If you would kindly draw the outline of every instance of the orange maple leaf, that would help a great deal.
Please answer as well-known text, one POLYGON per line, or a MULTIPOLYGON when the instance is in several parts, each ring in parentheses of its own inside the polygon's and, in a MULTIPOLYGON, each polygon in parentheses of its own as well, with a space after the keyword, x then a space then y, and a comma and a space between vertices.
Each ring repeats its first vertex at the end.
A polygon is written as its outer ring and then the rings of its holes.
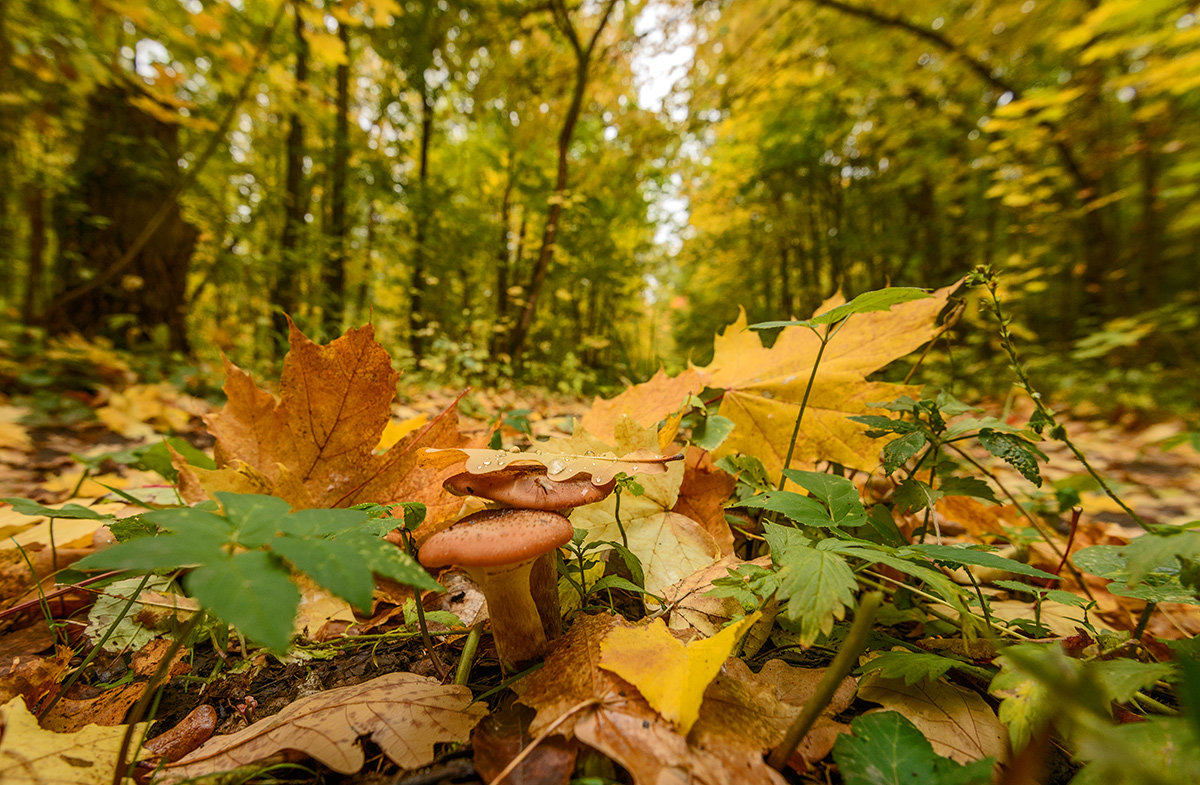
MULTIPOLYGON (((427 526, 435 526, 453 514, 462 502, 441 489, 441 483, 455 468, 445 457, 426 456, 425 447, 447 448, 476 446, 458 430, 457 401, 422 428, 404 437, 382 455, 373 452, 387 423, 399 373, 392 368, 388 353, 374 338, 371 325, 355 328, 325 346, 315 344, 291 323, 289 337, 291 349, 283 362, 279 399, 259 388, 248 374, 226 359, 226 406, 205 418, 216 441, 215 453, 219 467, 234 469, 242 464, 269 485, 263 491, 282 497, 297 508, 345 507, 364 502, 418 501, 427 505, 427 526)), ((209 492, 225 489, 220 472, 196 481, 209 492)))

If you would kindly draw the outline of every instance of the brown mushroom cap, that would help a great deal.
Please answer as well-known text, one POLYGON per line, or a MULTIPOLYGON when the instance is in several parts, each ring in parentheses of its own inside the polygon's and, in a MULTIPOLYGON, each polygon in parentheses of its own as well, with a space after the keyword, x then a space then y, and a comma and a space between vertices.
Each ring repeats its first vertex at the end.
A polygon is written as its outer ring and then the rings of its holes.
POLYGON ((560 513, 543 510, 515 509, 484 510, 466 517, 431 537, 420 547, 419 556, 420 563, 428 567, 441 567, 451 565, 488 568, 530 560, 559 547, 571 540, 573 528, 568 519, 560 513))
POLYGON ((615 479, 600 485, 594 483, 590 474, 581 472, 568 479, 557 481, 549 479, 545 466, 516 466, 480 474, 465 472, 453 476, 444 482, 445 489, 459 495, 473 495, 503 504, 531 510, 556 511, 594 503, 608 496, 615 486, 615 479))

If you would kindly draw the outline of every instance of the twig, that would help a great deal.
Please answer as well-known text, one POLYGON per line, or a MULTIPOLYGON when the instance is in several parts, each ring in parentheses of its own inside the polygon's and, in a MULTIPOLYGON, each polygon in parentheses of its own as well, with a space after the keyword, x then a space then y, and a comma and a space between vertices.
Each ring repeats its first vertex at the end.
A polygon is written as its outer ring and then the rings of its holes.
POLYGON ((782 771, 792 753, 816 720, 829 704, 841 683, 857 664, 859 656, 866 646, 876 612, 882 602, 883 592, 875 591, 863 596, 851 628, 841 647, 808 701, 804 705, 800 713, 791 724, 782 743, 773 750, 767 760, 768 764, 778 771, 782 771))

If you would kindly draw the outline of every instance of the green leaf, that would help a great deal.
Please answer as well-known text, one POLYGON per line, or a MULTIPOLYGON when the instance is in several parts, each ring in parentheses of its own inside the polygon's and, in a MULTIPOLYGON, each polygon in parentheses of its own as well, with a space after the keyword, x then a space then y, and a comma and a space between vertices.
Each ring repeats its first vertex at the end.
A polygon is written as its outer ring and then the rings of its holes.
POLYGON ((965 496, 982 499, 993 504, 1001 504, 990 485, 984 480, 974 477, 944 477, 939 484, 939 490, 946 496, 965 496))
POLYGON ((932 509, 936 503, 943 495, 942 491, 931 488, 927 483, 910 477, 902 482, 896 489, 893 495, 894 506, 897 512, 904 513, 928 508, 932 509))
POLYGON ((800 546, 788 548, 781 556, 779 576, 779 599, 786 604, 783 609, 784 618, 800 623, 800 640, 806 644, 811 644, 822 634, 829 634, 836 620, 844 617, 846 608, 853 604, 857 582, 854 573, 841 555, 817 548, 800 546))
POLYGON ((227 492, 215 493, 234 529, 234 540, 237 544, 250 548, 257 548, 269 542, 281 528, 281 520, 290 513, 291 507, 289 503, 277 497, 259 494, 239 494, 227 492))
POLYGON ((967 547, 931 544, 916 544, 907 546, 907 550, 918 552, 935 561, 958 565, 974 565, 992 568, 1043 579, 1058 580, 1057 576, 1014 560, 996 554, 967 547))
POLYGON ((391 518, 371 519, 366 511, 351 509, 307 509, 291 513, 282 522, 284 532, 298 537, 335 538, 348 534, 366 532, 380 536, 395 527, 396 520, 391 518))
POLYGON ((136 460, 131 464, 136 468, 153 471, 170 481, 174 482, 178 474, 172 463, 168 445, 185 458, 190 465, 209 470, 214 470, 218 467, 213 459, 181 437, 170 437, 162 441, 131 451, 136 460))
POLYGON ((721 445, 733 430, 735 424, 733 420, 717 415, 710 415, 702 420, 693 430, 691 437, 691 443, 705 450, 712 451, 721 445))
POLYGON ((109 522, 107 525, 117 542, 121 543, 141 537, 156 535, 159 531, 158 527, 145 519, 143 514, 109 522))
POLYGON ((633 583, 637 586, 644 586, 644 575, 643 566, 640 558, 629 549, 620 543, 612 541, 607 541, 607 543, 621 558, 630 574, 633 583))
POLYGON ((961 612, 966 612, 966 607, 962 598, 966 590, 956 584, 940 571, 929 566, 922 557, 922 563, 918 563, 886 553, 882 546, 868 546, 864 543, 854 544, 847 543, 830 546, 846 556, 862 560, 869 564, 883 564, 925 583, 928 589, 932 590, 961 612))
POLYGON ((192 533, 162 534, 152 537, 142 537, 117 544, 79 560, 75 565, 78 569, 96 569, 107 570, 124 569, 148 572, 181 568, 221 560, 226 556, 219 543, 202 534, 192 533))
POLYGON ((195 569, 184 578, 184 587, 207 610, 239 630, 248 637, 276 652, 286 652, 292 636, 294 620, 301 593, 290 579, 287 570, 265 551, 253 550, 240 553, 195 569))
POLYGON ((797 470, 786 470, 785 476, 810 492, 811 496, 828 506, 827 520, 821 523, 812 525, 842 527, 856 527, 866 524, 866 513, 857 488, 849 479, 826 473, 797 470))
POLYGON ((835 743, 833 756, 845 785, 986 785, 991 782, 994 760, 989 758, 963 765, 935 753, 930 743, 910 721, 898 712, 884 711, 856 717, 851 723, 852 734, 841 734, 835 743))
POLYGON ((72 503, 63 505, 61 509, 44 506, 32 500, 18 497, 5 497, 0 500, 10 503, 16 512, 29 516, 44 516, 52 518, 65 519, 112 520, 116 517, 111 514, 102 514, 83 506, 72 503))
POLYGON ((871 528, 879 537, 879 541, 884 545, 895 547, 901 547, 909 543, 897 526, 890 510, 882 504, 873 506, 867 520, 871 528))
POLYGON ((355 549, 365 560, 372 572, 415 588, 438 592, 443 591, 443 587, 434 580, 416 561, 397 546, 385 540, 368 535, 355 534, 340 538, 337 542, 344 543, 355 549))
POLYGON ((596 592, 606 589, 616 589, 628 591, 636 594, 643 595, 647 594, 646 590, 642 587, 618 575, 606 575, 599 579, 596 583, 589 587, 589 591, 596 592))
POLYGON ((1010 464, 1034 485, 1040 487, 1042 483, 1037 460, 1046 460, 1046 456, 1029 441, 1014 434, 1002 433, 990 428, 980 431, 977 437, 980 444, 992 454, 1010 464))
POLYGON ((927 652, 899 651, 888 651, 882 653, 862 666, 860 670, 863 674, 878 671, 884 678, 902 679, 905 684, 911 685, 924 680, 935 681, 955 666, 961 664, 956 660, 927 652))
POLYGON ((885 445, 882 451, 883 463, 885 474, 889 476, 921 451, 929 441, 926 434, 920 431, 914 431, 891 441, 885 445))
POLYGON ((1136 693, 1154 686, 1160 680, 1168 680, 1176 674, 1176 668, 1173 663, 1143 662, 1127 659, 1106 660, 1089 663, 1088 670, 1104 690, 1108 701, 1120 703, 1128 703, 1136 693))
POLYGON ((892 418, 880 415, 859 415, 846 418, 866 425, 874 432, 879 432, 880 435, 888 433, 909 434, 922 431, 921 426, 914 422, 906 420, 892 418))
POLYGON ((1086 608, 1092 604, 1091 600, 1061 589, 1048 589, 1011 580, 993 580, 993 585, 1013 591, 1031 594, 1062 604, 1075 607, 1086 608))
POLYGON ((892 287, 863 293, 846 303, 807 320, 797 321, 778 321, 766 322, 750 325, 749 329, 759 330, 793 326, 803 326, 811 328, 816 326, 833 324, 858 313, 890 310, 894 305, 930 297, 928 293, 921 289, 909 287, 892 287))
POLYGON ((829 514, 819 502, 808 496, 791 491, 767 491, 744 500, 741 506, 753 509, 763 509, 776 512, 799 524, 813 526, 828 526, 832 524, 829 514))
POLYGON ((1165 535, 1147 533, 1135 539, 1123 548, 1128 569, 1127 586, 1140 582, 1152 573, 1159 572, 1174 574, 1180 569, 1179 559, 1195 559, 1200 556, 1200 531, 1187 531, 1165 535))
POLYGON ((232 536, 232 529, 229 519, 198 508, 191 507, 152 511, 144 514, 143 518, 164 530, 182 534, 186 533, 209 538, 219 545, 228 542, 232 536))
POLYGON ((271 549, 288 561, 299 571, 308 575, 320 585, 346 600, 354 607, 364 612, 369 612, 375 584, 366 560, 360 552, 352 546, 339 541, 301 539, 287 536, 277 538, 271 542, 271 549))
POLYGON ((763 523, 764 537, 775 566, 781 566, 785 553, 794 548, 808 547, 811 543, 811 539, 794 527, 781 525, 768 522, 763 523))
POLYGON ((1151 602, 1176 602, 1200 605, 1200 601, 1195 592, 1180 582, 1181 565, 1177 558, 1173 563, 1165 561, 1153 566, 1150 572, 1138 582, 1130 585, 1128 565, 1129 546, 1098 545, 1085 548, 1072 555, 1071 559, 1077 568, 1090 574, 1112 579, 1106 588, 1112 594, 1131 597, 1151 602))
POLYGON ((1051 645, 1028 643, 1007 647, 997 659, 1000 669, 989 685, 989 693, 1001 699, 998 717, 1008 729, 1011 743, 1015 751, 1026 745, 1034 733, 1048 723, 1060 707, 1056 705, 1053 692, 1049 686, 1050 679, 1040 677, 1053 675, 1054 680, 1069 683, 1077 682, 1080 669, 1079 661, 1069 658, 1058 644, 1051 645))

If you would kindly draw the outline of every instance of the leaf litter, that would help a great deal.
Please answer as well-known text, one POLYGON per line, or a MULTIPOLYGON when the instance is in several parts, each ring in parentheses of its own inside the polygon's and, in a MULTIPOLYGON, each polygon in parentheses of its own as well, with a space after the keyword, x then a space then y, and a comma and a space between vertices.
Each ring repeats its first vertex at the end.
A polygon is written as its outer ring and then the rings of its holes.
MULTIPOLYGON (((684 772, 700 782, 784 782, 763 760, 814 691, 833 641, 775 660, 794 631, 766 604, 758 624, 744 603, 754 570, 769 572, 770 558, 740 559, 747 541, 727 525, 726 505, 736 506, 745 477, 720 469, 713 458, 740 452, 760 455, 768 476, 778 473, 814 344, 795 326, 767 349, 742 320, 720 335, 713 363, 672 376, 662 373, 610 401, 535 400, 523 422, 500 416, 530 401, 486 391, 468 400, 453 392, 396 400, 396 373, 366 327, 319 347, 294 329, 277 397, 234 366, 227 367, 227 404, 218 412, 161 384, 116 387, 95 397, 99 424, 80 429, 24 426, 29 411, 0 402, 0 478, 5 495, 79 505, 97 518, 30 517, 0 506, 0 524, 19 541, 7 566, 0 645, 12 654, 0 679, 5 723, 0 762, 14 766, 38 756, 38 782, 109 781, 125 710, 141 694, 172 627, 116 641, 87 667, 86 690, 58 694, 86 648, 64 597, 48 608, 60 627, 47 630, 21 550, 42 576, 69 565, 71 548, 90 553, 101 519, 137 516, 148 485, 174 492, 160 475, 108 456, 181 432, 202 449, 216 443, 214 469, 175 451, 172 463, 185 497, 194 503, 219 490, 275 492, 297 509, 420 500, 431 510, 424 532, 444 524, 470 503, 440 491, 440 479, 462 468, 452 451, 500 442, 558 455, 687 451, 660 476, 638 476, 639 490, 577 511, 572 520, 594 542, 628 540, 656 600, 614 605, 631 616, 662 614, 670 623, 632 623, 589 606, 577 614, 566 636, 554 642, 543 667, 513 685, 519 700, 534 710, 497 760, 476 767, 495 777, 521 749, 583 744, 616 762, 636 784, 684 772), (725 388, 718 411, 734 423, 733 434, 713 453, 686 443, 694 396, 705 386, 725 388), (716 673, 684 676, 692 647, 715 647, 716 673), (425 446, 454 450, 425 464, 425 446), (39 721, 23 707, 42 707, 59 704, 39 721), (572 434, 569 417, 545 416, 555 411, 583 419, 572 434), (668 699, 659 689, 667 683, 683 687, 668 699)), ((434 647, 453 658, 479 616, 465 610, 469 586, 441 596, 377 590, 370 619, 342 605, 316 607, 298 620, 299 646, 283 661, 244 650, 236 637, 215 628, 190 645, 191 674, 179 671, 164 692, 155 732, 170 728, 199 706, 214 707, 217 736, 169 768, 166 781, 300 753, 339 773, 359 771, 365 754, 377 749, 402 769, 437 764, 451 744, 464 744, 489 706, 434 678, 413 626, 412 603, 449 610, 434 647)), ((875 675, 842 683, 790 761, 793 778, 827 760, 837 741, 847 782, 873 749, 837 739, 916 736, 930 745, 919 765, 936 772, 1007 755, 1004 717, 1017 716, 1011 690, 998 717, 987 690, 952 667, 910 683, 875 675)), ((833 459, 851 469, 862 498, 871 500, 880 442, 861 439, 843 416, 901 391, 866 379, 868 373, 927 340, 944 292, 930 301, 857 316, 859 333, 880 339, 831 342, 809 424, 796 446, 798 466, 833 459), (819 413, 836 396, 837 423, 819 413)), ((1104 473, 1117 478, 1145 516, 1164 525, 1195 519, 1200 457, 1186 444, 1168 445, 1180 426, 1152 426, 1115 440, 1107 426, 1066 422, 1104 473)), ((1133 630, 1146 603, 1106 591, 1107 579, 1087 574, 1083 584, 1064 572, 1056 590, 1094 598, 1095 606, 1041 600, 1044 633, 1080 651, 1114 630, 1133 630)), ((1083 509, 1071 550, 1130 542, 1129 521, 1081 478, 1056 443, 1041 444, 1050 460, 1042 473, 1059 490, 1077 490, 1083 509)), ((968 543, 1003 543, 1024 522, 1018 507, 945 495, 932 510, 947 537, 968 543)), ((1160 642, 1196 634, 1195 608, 1164 603, 1147 624, 1149 651, 1166 651, 1160 642)), ((972 643, 959 637, 920 638, 920 631, 946 634, 944 623, 894 608, 886 625, 892 635, 907 628, 918 645, 972 643)), ((1019 591, 984 586, 996 617, 1028 622, 1030 599, 1019 591)), ((471 683, 476 695, 501 680, 486 636, 471 683)), ((1132 677, 1114 701, 1153 700, 1162 671, 1132 677)), ((1036 540, 1025 543, 1027 564, 1054 572, 1058 559, 1052 548, 1036 540)), ((1021 487, 1017 471, 982 452, 976 456, 1001 484, 1021 487)), ((919 509, 893 520, 906 537, 922 523, 919 509)), ((949 653, 965 669, 995 656, 949 653)), ((97 594, 69 585, 80 612, 97 594)), ((546 766, 569 774, 575 752, 546 766)), ((898 577, 876 566, 884 581, 898 577)), ((49 578, 41 591, 60 590, 49 578)))

